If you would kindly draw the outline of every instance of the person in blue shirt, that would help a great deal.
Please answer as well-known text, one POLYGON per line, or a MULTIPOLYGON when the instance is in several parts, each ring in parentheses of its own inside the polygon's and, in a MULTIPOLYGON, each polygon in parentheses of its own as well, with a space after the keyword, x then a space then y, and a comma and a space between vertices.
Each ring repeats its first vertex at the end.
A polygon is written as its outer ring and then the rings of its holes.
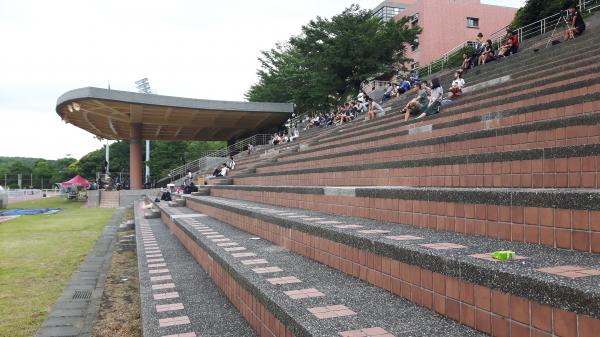
POLYGON ((403 79, 399 87, 398 88, 398 94, 400 95, 404 93, 409 91, 411 89, 411 85, 409 81, 405 79, 403 79))

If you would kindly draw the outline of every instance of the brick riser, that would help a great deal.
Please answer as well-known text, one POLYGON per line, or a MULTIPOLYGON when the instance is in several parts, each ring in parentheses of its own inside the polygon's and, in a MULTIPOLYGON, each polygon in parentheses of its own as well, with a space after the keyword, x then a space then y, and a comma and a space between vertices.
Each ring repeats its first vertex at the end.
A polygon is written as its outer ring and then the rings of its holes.
POLYGON ((573 156, 568 158, 558 158, 540 159, 459 164, 420 166, 384 169, 362 169, 337 171, 332 167, 323 172, 313 173, 299 173, 281 174, 270 176, 246 176, 233 179, 235 185, 282 186, 379 186, 464 187, 531 188, 600 188, 600 156, 585 156, 579 157, 573 156))
MULTIPOLYGON (((401 159, 409 159, 422 158, 414 152, 431 152, 430 147, 437 149, 447 148, 452 154, 477 153, 480 147, 484 147, 490 150, 503 151, 510 149, 529 149, 529 143, 545 143, 547 147, 584 144, 580 141, 570 142, 569 138, 578 138, 587 136, 589 127, 591 137, 600 135, 600 129, 597 124, 592 121, 600 110, 600 101, 576 102, 571 105, 563 104, 557 107, 550 106, 540 110, 503 116, 495 114, 490 114, 488 119, 481 121, 481 116, 460 115, 465 122, 455 126, 443 127, 439 124, 416 126, 409 131, 398 131, 399 135, 394 137, 357 143, 347 147, 337 147, 326 149, 319 149, 318 144, 314 147, 317 151, 309 152, 302 152, 292 157, 282 157, 276 165, 258 168, 257 172, 268 172, 283 168, 299 168, 314 167, 318 165, 301 166, 304 160, 309 159, 321 162, 328 160, 333 156, 337 158, 344 159, 355 151, 373 149, 373 159, 380 157, 385 153, 389 156, 391 151, 380 147, 398 144, 404 155, 401 159), (478 144, 471 144, 469 140, 461 141, 463 137, 475 137, 476 134, 478 144), (496 130, 501 133, 498 137, 494 137, 489 133, 496 130), (569 124, 558 125, 557 121, 562 120, 569 124), (514 128, 514 132, 508 132, 507 128, 514 128), (425 141, 428 145, 418 145, 425 141), (328 158, 318 159, 322 156, 328 156, 328 158), (578 134, 572 133, 577 129, 578 134), (444 147, 444 143, 449 144, 444 147)), ((375 133, 370 136, 379 136, 375 133)))
MULTIPOLYGON (((375 132, 372 134, 364 134, 353 136, 350 132, 347 136, 345 132, 343 139, 328 139, 322 143, 328 146, 331 146, 345 143, 351 140, 355 141, 368 138, 377 135, 384 135, 397 132, 404 129, 430 124, 430 121, 415 122, 414 120, 409 123, 402 122, 403 116, 398 115, 397 120, 386 125, 386 130, 375 132), (397 124, 397 127, 392 128, 390 127, 397 124)), ((557 83, 548 84, 520 91, 515 94, 519 95, 538 91, 549 88, 559 87, 562 85, 570 85, 577 82, 579 80, 597 78, 597 74, 589 74, 576 79, 565 80, 557 83)), ((443 116, 443 113, 447 113, 458 110, 461 108, 467 108, 496 100, 499 98, 490 98, 470 103, 461 104, 459 100, 456 105, 452 105, 444 109, 440 116, 443 116)), ((445 118, 441 117, 434 122, 438 123, 442 123, 447 121, 456 120, 456 116, 445 118)), ((492 109, 488 109, 482 110, 487 113, 493 111, 498 111, 499 106, 492 109)), ((525 82, 514 86, 519 86, 528 84, 530 82, 525 82)), ((532 83, 537 82, 541 79, 537 79, 530 81, 532 83)), ((467 99, 473 99, 473 96, 469 95, 467 99)), ((483 94, 487 95, 488 91, 483 94)), ((579 71, 582 69, 577 69, 575 70, 579 71)), ((375 127, 371 129, 378 129, 375 127)), ((511 93, 513 96, 515 93, 511 93)), ((361 131, 366 131, 367 129, 361 131)))
MULTIPOLYGON (((218 189, 211 189, 211 196, 250 201, 293 208, 297 208, 347 216, 358 217, 431 229, 483 236, 509 241, 522 242, 585 252, 600 253, 600 211, 488 205, 463 203, 357 197, 318 195, 218 189)), ((188 202, 188 207, 194 203, 188 202)))
POLYGON ((294 334, 285 327, 280 321, 275 318, 269 310, 248 291, 245 289, 217 262, 204 250, 185 233, 163 212, 161 212, 161 218, 186 249, 209 275, 216 285, 222 290, 229 300, 238 310, 260 337, 294 337, 294 334))
POLYGON ((592 317, 552 307, 533 301, 452 277, 433 272, 417 266, 405 264, 376 254, 298 231, 253 218, 229 212, 199 203, 188 202, 188 207, 245 231, 261 237, 283 247, 374 285, 463 324, 494 336, 530 336, 549 337, 555 335, 573 337, 593 337, 600 326, 600 320, 592 317))
MULTIPOLYGON (((275 165, 257 168, 257 173, 280 172, 286 170, 292 170, 353 165, 357 163, 377 163, 401 160, 414 160, 428 158, 437 158, 453 156, 494 153, 499 152, 524 150, 600 143, 600 127, 596 125, 576 125, 565 127, 559 127, 536 131, 532 130, 527 132, 516 132, 512 134, 499 134, 491 130, 485 130, 480 132, 491 132, 492 134, 477 135, 475 139, 450 141, 443 138, 436 140, 431 140, 429 144, 410 146, 410 144, 403 145, 398 149, 371 151, 367 149, 361 150, 365 153, 334 153, 331 158, 318 158, 326 154, 317 154, 291 163, 281 162, 275 165)), ((570 115, 582 115, 582 111, 571 111, 570 115)), ((597 108, 590 107, 590 111, 600 111, 600 101, 597 108)))

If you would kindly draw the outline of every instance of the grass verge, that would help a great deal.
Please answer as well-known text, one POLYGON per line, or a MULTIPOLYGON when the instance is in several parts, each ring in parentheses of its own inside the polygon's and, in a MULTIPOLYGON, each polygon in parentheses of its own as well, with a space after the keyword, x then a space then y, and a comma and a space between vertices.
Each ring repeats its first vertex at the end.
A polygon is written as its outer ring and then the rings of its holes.
POLYGON ((49 215, 23 216, 0 224, 0 318, 0 336, 21 337, 34 335, 45 319, 52 305, 61 294, 72 274, 91 249, 100 233, 113 213, 114 209, 85 208, 83 203, 70 202, 58 197, 11 203, 8 208, 30 208, 59 207, 65 209, 61 213, 49 215))

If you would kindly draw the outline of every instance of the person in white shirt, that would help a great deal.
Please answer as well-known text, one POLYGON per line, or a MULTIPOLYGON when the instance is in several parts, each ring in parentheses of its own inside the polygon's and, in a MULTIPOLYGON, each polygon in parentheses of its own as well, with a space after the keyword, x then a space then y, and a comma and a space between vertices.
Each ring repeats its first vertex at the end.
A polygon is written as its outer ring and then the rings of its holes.
POLYGON ((230 156, 230 159, 227 165, 230 168, 228 169, 234 170, 236 165, 236 163, 233 156, 230 156))
POLYGON ((228 175, 229 169, 225 163, 223 163, 222 166, 220 174, 220 176, 225 177, 228 175))
POLYGON ((462 73, 458 71, 454 73, 454 79, 452 83, 451 88, 448 90, 450 91, 449 98, 460 96, 462 93, 462 89, 465 85, 465 81, 462 77, 462 73))

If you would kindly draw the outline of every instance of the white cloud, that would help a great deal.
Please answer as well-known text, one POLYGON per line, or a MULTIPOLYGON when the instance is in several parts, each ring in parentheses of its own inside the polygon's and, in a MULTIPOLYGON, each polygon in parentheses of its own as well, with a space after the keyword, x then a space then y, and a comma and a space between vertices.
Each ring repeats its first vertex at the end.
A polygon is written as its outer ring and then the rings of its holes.
MULTIPOLYGON (((119 1, 115 0, 95 1, 66 1, 0 0, 0 44, 2 48, 0 55, 0 155, 57 158, 69 153, 77 158, 101 145, 88 133, 73 126, 64 124, 54 111, 56 99, 63 93, 71 89, 88 86, 106 87, 109 80, 113 89, 135 91, 134 80, 148 76, 153 88, 161 94, 211 99, 242 100, 244 92, 256 81, 257 58, 260 52, 300 31, 301 26, 318 15, 328 17, 340 12, 355 1, 367 9, 378 5, 379 0, 350 1, 342 0, 323 1, 319 0, 288 1, 276 0, 247 1, 242 0, 214 1, 199 0, 153 1, 119 1)), ((523 1, 486 1, 506 5, 517 5, 523 1)))

